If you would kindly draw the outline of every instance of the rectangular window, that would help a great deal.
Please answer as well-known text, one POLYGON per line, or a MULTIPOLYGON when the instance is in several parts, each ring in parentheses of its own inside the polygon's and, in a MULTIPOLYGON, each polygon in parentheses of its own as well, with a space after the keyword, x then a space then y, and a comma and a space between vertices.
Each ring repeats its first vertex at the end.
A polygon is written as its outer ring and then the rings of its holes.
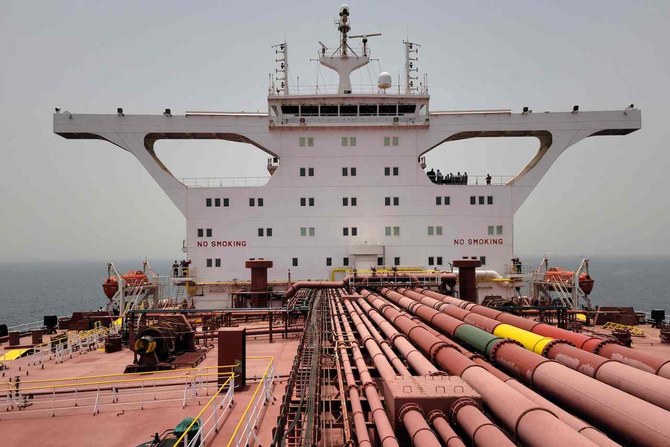
POLYGON ((266 235, 267 237, 271 237, 272 235, 272 228, 266 228, 266 235))
POLYGON ((394 226, 393 229, 393 235, 395 236, 399 236, 400 231, 399 226, 394 226))
POLYGON ((441 205, 442 203, 442 197, 438 196, 435 199, 436 205, 441 205))
POLYGON ((342 200, 342 206, 348 206, 349 200, 349 198, 345 197, 343 197, 342 200))
POLYGON ((357 199, 356 197, 352 197, 351 200, 351 206, 357 206, 357 199))
POLYGON ((341 146, 343 147, 347 147, 348 145, 348 141, 349 141, 348 137, 342 137, 341 140, 341 146))
POLYGON ((502 235, 503 233, 503 226, 499 225, 500 226, 496 226, 496 234, 498 235, 502 235))
POLYGON ((206 229, 206 236, 208 237, 212 237, 212 229, 208 229, 210 228, 206 229))
POLYGON ((216 198, 214 202, 214 206, 216 207, 220 207, 221 205, 221 200, 220 198, 216 198))
POLYGON ((207 258, 206 261, 206 265, 208 268, 212 267, 212 261, 214 261, 210 258, 207 258))
POLYGON ((342 176, 348 176, 348 169, 347 167, 343 167, 342 170, 342 176))
POLYGON ((400 257, 395 257, 394 260, 394 264, 395 266, 399 266, 400 264, 400 257))
POLYGON ((399 137, 395 136, 392 139, 392 145, 394 146, 398 146, 399 144, 399 137))
POLYGON ((436 226, 435 229, 435 234, 439 236, 440 236, 444 233, 442 233, 443 227, 441 226, 436 226))
POLYGON ((450 205, 450 196, 445 196, 444 199, 444 205, 450 205))
POLYGON ((299 137, 299 145, 300 147, 304 147, 306 142, 306 141, 305 137, 299 137))
POLYGON ((348 236, 349 234, 349 228, 347 227, 343 227, 342 232, 343 236, 348 236))
POLYGON ((262 228, 258 228, 258 233, 257 233, 259 237, 263 237, 264 235, 264 229, 262 228))
POLYGON ((212 205, 212 199, 210 198, 206 198, 206 207, 211 207, 212 205))
POLYGON ((224 198, 223 201, 223 206, 225 207, 229 207, 229 200, 228 198, 224 198))
POLYGON ((306 198, 300 198, 300 206, 304 207, 305 205, 306 207, 306 198))
POLYGON ((314 206, 315 200, 314 198, 309 198, 308 201, 309 206, 312 207, 314 206))
POLYGON ((393 174, 394 176, 398 176, 399 174, 399 168, 397 167, 393 167, 393 174))
POLYGON ((302 236, 303 237, 307 235, 307 228, 305 227, 301 227, 300 230, 300 236, 302 236))
POLYGON ((352 227, 351 230, 351 235, 353 236, 357 236, 357 227, 352 227))
POLYGON ((485 198, 484 196, 480 196, 478 197, 479 205, 484 205, 485 203, 485 198))
POLYGON ((392 232, 392 228, 390 227, 385 227, 385 236, 391 236, 392 232))
POLYGON ((221 267, 221 260, 220 258, 216 258, 215 261, 215 267, 221 267))
POLYGON ((383 266, 384 264, 384 258, 382 257, 378 257, 377 260, 377 265, 379 266, 383 266))
POLYGON ((351 167, 350 170, 351 176, 356 176, 357 174, 357 168, 355 167, 351 167))
POLYGON ((332 266, 332 258, 328 257, 326 259, 326 266, 332 266))
POLYGON ((384 146, 390 146, 391 138, 387 136, 385 137, 384 138, 384 146))
POLYGON ((343 266, 349 266, 349 259, 348 257, 344 257, 343 260, 343 266))
POLYGON ((486 265, 486 256, 480 256, 479 258, 482 266, 485 265, 486 265))
POLYGON ((259 207, 263 207, 264 206, 264 202, 263 198, 258 198, 257 201, 257 203, 259 207))
POLYGON ((494 234, 494 230, 495 230, 494 226, 488 226, 488 235, 492 235, 494 234))
POLYGON ((433 266, 434 264, 434 257, 429 257, 428 260, 428 264, 429 266, 433 266))
POLYGON ((255 198, 249 198, 249 205, 250 207, 254 207, 255 205, 255 198))
POLYGON ((443 265, 443 258, 440 256, 439 255, 436 259, 436 264, 439 265, 443 265))
POLYGON ((427 229, 427 234, 430 236, 434 235, 434 227, 432 226, 428 226, 427 229))
POLYGON ((304 168, 300 168, 299 171, 299 175, 303 177, 306 175, 306 169, 304 168))
POLYGON ((357 141, 356 137, 351 137, 350 136, 349 141, 350 146, 354 147, 357 146, 357 141))
POLYGON ((390 176, 390 167, 385 167, 384 170, 384 175, 386 176, 390 176))
POLYGON ((292 258, 292 266, 297 267, 298 265, 298 258, 292 258))
POLYGON ((487 203, 488 205, 492 205, 493 203, 493 196, 487 196, 487 203))
POLYGON ((315 236, 315 227, 309 227, 308 232, 309 236, 311 237, 315 236))
POLYGON ((308 137, 307 140, 307 146, 312 147, 314 146, 314 137, 308 137))
POLYGON ((314 168, 308 168, 308 176, 314 176, 314 168))
POLYGON ((399 197, 394 197, 393 200, 393 204, 394 206, 398 206, 399 204, 399 197))
POLYGON ((385 197, 385 206, 390 206, 391 202, 391 198, 389 197, 385 197))
POLYGON ((470 196, 470 204, 472 205, 476 205, 476 197, 474 196, 470 196))
POLYGON ((204 229, 200 228, 198 228, 197 231, 197 237, 204 237, 204 229))

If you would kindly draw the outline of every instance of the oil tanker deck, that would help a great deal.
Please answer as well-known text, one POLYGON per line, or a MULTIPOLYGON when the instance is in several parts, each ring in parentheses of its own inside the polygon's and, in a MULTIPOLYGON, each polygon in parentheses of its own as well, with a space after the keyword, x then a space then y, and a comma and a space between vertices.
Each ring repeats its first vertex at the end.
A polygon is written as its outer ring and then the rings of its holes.
POLYGON ((534 114, 529 110, 431 111, 427 78, 418 76, 418 44, 405 41, 405 81, 394 88, 390 74, 381 72, 376 85, 366 89, 351 84, 350 74, 370 62, 369 40, 378 33, 351 35, 350 8, 343 4, 336 19, 340 39, 335 51, 320 42, 318 62, 339 74, 339 85, 330 92, 324 85, 308 95, 290 90, 287 42, 275 46, 278 67, 268 86, 268 111, 263 113, 189 112, 180 117, 167 108, 162 115, 128 115, 120 107, 114 115, 54 114, 54 133, 69 139, 107 141, 135 155, 186 218, 185 260, 174 265, 170 276, 160 276, 146 261, 139 270, 121 274, 111 262, 103 288, 109 303, 100 312, 75 312, 69 317, 48 316, 36 327, 15 327, 0 336, 3 346, 1 391, 7 408, 0 416, 3 445, 190 446, 507 446, 670 446, 670 329, 662 312, 653 313, 653 325, 630 309, 593 307, 588 296, 594 286, 587 258, 574 272, 549 266, 548 260, 533 270, 514 256, 513 216, 563 150, 590 136, 625 135, 641 128, 640 110, 572 111, 534 114), (218 139, 248 143, 268 153, 268 178, 242 185, 223 179, 176 179, 155 154, 154 145, 160 139, 218 139), (532 137, 540 141, 538 152, 516 176, 448 174, 426 170, 426 154, 444 142, 483 137, 532 137))

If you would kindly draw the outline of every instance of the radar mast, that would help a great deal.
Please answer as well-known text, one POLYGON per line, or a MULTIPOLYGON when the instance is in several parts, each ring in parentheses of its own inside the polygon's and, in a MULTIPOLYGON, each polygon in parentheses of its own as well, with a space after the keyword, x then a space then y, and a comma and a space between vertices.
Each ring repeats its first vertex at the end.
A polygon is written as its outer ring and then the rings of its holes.
POLYGON ((347 4, 340 5, 339 18, 334 21, 340 33, 340 45, 330 56, 326 55, 327 47, 321 43, 319 62, 323 65, 337 72, 339 76, 338 94, 351 94, 352 90, 350 78, 350 74, 355 70, 368 64, 369 60, 367 44, 368 37, 381 35, 381 33, 374 33, 363 35, 347 36, 351 28, 349 18, 349 8, 347 4), (363 56, 358 56, 348 44, 348 38, 363 38, 363 56))

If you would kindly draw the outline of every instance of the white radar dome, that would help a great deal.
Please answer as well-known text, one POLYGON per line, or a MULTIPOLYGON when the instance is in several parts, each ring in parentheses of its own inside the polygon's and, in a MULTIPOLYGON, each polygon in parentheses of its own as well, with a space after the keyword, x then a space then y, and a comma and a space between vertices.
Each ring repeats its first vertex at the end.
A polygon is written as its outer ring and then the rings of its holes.
POLYGON ((383 72, 379 74, 378 79, 378 88, 385 89, 383 90, 390 88, 392 85, 392 76, 387 72, 383 72))

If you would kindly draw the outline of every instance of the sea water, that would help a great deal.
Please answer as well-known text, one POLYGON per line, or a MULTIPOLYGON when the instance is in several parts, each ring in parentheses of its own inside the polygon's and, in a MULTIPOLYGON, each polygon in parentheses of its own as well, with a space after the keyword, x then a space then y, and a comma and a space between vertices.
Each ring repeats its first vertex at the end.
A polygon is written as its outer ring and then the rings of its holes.
MULTIPOLYGON (((102 291, 102 282, 107 278, 107 262, 64 261, 60 262, 21 263, 0 263, 0 324, 14 325, 43 320, 44 315, 69 315, 74 311, 87 311, 96 310, 108 302, 102 291)), ((670 272, 670 257, 611 257, 607 258, 591 258, 589 271, 596 282, 591 298, 593 305, 631 306, 640 311, 648 312, 652 309, 664 309, 670 315, 670 287, 667 283, 670 272)), ((561 266, 569 270, 575 270, 582 260, 577 257, 550 257, 550 266, 561 266)), ((151 265, 160 275, 169 275, 173 260, 152 260, 151 265)), ((121 273, 142 268, 142 261, 116 262, 116 267, 121 273)), ((539 264, 541 258, 520 256, 523 263, 535 267, 539 264)))

